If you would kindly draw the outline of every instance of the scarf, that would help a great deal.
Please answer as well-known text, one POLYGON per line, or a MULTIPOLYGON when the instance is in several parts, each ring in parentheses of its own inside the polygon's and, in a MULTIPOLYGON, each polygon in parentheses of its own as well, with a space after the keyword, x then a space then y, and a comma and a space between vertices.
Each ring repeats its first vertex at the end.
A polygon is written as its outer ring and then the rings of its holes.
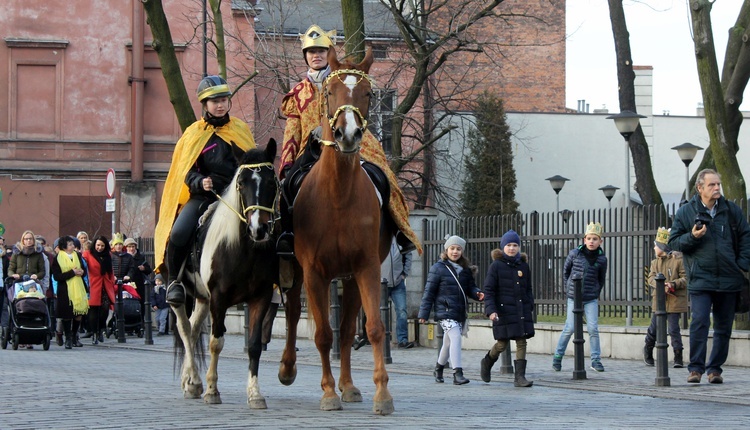
MULTIPOLYGON (((88 311, 89 307, 84 284, 81 276, 75 276, 67 281, 68 293, 70 304, 72 305, 75 315, 85 315, 88 311)), ((57 261, 63 273, 75 269, 82 269, 81 263, 77 253, 69 255, 65 252, 58 252, 57 261)))
POLYGON ((503 258, 510 263, 516 265, 520 262, 521 258, 521 254, 520 252, 518 253, 512 257, 508 255, 503 253, 503 258))
POLYGON ((109 251, 105 250, 101 252, 92 249, 88 252, 99 262, 100 268, 100 274, 105 275, 112 272, 112 261, 111 256, 109 251))
POLYGON ((318 90, 322 90, 322 82, 327 78, 331 71, 330 66, 327 64, 326 68, 318 70, 313 71, 309 69, 307 73, 309 79, 317 86, 318 90))
POLYGON ((463 267, 459 264, 449 259, 447 259, 447 260, 455 270, 457 275, 460 274, 463 269, 463 267))

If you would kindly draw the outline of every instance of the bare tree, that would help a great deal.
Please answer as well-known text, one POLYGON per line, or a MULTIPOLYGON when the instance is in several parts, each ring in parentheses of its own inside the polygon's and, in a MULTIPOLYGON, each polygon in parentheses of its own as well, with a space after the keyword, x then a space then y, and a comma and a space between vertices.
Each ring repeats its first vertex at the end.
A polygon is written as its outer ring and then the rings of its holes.
MULTIPOLYGON (((619 102, 621 112, 626 110, 637 112, 635 100, 635 75, 633 68, 628 31, 623 8, 622 0, 609 0, 610 17, 615 44, 617 68, 619 102)), ((628 143, 632 157, 636 178, 635 188, 644 204, 662 204, 663 201, 655 182, 648 145, 640 125, 631 136, 628 143)))
POLYGON ((690 6, 697 67, 703 98, 707 131, 709 132, 710 144, 696 172, 704 168, 715 167, 722 176, 722 186, 726 197, 732 199, 744 199, 746 195, 746 185, 736 157, 739 147, 737 139, 743 118, 739 108, 743 100, 743 94, 750 77, 750 50, 749 46, 750 34, 750 0, 744 0, 734 27, 730 28, 724 63, 720 80, 713 37, 713 31, 710 14, 713 1, 703 0, 690 0, 690 6))

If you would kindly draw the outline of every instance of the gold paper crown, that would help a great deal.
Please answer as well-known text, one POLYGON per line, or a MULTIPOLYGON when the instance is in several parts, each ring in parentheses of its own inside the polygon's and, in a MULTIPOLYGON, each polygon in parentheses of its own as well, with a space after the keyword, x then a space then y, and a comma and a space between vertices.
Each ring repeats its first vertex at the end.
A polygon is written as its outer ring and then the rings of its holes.
POLYGON ((326 33, 322 28, 317 25, 312 25, 304 34, 299 37, 302 42, 302 48, 303 52, 309 48, 318 47, 327 49, 334 46, 334 40, 337 34, 336 30, 332 30, 326 33))
POLYGON ((123 234, 118 232, 119 233, 115 233, 112 240, 110 241, 110 245, 113 246, 117 244, 123 244, 124 242, 123 238, 123 234))
POLYGON ((667 229, 663 227, 659 227, 657 231, 656 238, 656 242, 662 244, 667 245, 669 240, 670 234, 670 229, 667 229))
POLYGON ((601 224, 599 223, 590 222, 587 226, 584 237, 586 235, 593 234, 599 236, 601 239, 603 232, 603 228, 601 224))

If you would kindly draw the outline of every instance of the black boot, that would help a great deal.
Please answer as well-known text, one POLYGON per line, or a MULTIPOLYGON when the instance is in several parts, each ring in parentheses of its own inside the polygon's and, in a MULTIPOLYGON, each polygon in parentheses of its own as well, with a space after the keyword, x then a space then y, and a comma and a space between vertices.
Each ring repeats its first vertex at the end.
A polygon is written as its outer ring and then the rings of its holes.
POLYGON ((454 371, 454 379, 453 384, 456 385, 461 385, 466 384, 470 382, 470 380, 469 380, 463 376, 463 373, 462 368, 455 368, 454 371))
POLYGON ((433 375, 435 377, 435 381, 439 383, 443 383, 444 381, 443 372, 445 365, 441 365, 437 362, 434 370, 433 375))
POLYGON ((400 249, 401 254, 405 254, 404 255, 416 250, 416 245, 407 238, 406 235, 400 231, 396 233, 396 241, 400 249))
POLYGON ((533 385, 533 381, 529 381, 525 378, 525 374, 527 362, 524 358, 523 360, 514 360, 514 368, 515 372, 514 379, 514 387, 530 387, 533 385))
POLYGON ((276 251, 278 256, 286 260, 291 260, 294 256, 294 234, 291 232, 283 232, 279 237, 276 244, 276 251))
POLYGON ((66 320, 64 321, 63 322, 63 327, 65 339, 65 341, 64 345, 65 349, 72 349, 72 336, 73 334, 71 328, 71 322, 70 320, 66 320))
POLYGON ((654 366, 655 364, 654 358, 653 355, 653 351, 654 347, 653 346, 645 345, 643 351, 643 359, 645 364, 649 366, 654 366))
POLYGON ((74 319, 72 322, 72 343, 74 347, 83 347, 83 344, 80 342, 78 330, 80 326, 80 321, 78 321, 74 319))
POLYGON ((63 333, 59 332, 56 332, 55 334, 56 342, 58 346, 63 346, 63 333))
POLYGON ((674 352, 674 359, 673 368, 682 368, 684 367, 683 356, 683 350, 681 349, 675 349, 674 352))
POLYGON ((491 370, 493 366, 499 357, 494 359, 493 360, 490 356, 488 352, 481 361, 480 368, 481 379, 488 384, 491 380, 491 370))
POLYGON ((166 302, 173 306, 178 307, 184 304, 186 299, 185 294, 185 290, 182 284, 176 281, 181 268, 188 257, 189 253, 189 246, 178 246, 169 241, 167 248, 168 287, 167 285, 166 302))

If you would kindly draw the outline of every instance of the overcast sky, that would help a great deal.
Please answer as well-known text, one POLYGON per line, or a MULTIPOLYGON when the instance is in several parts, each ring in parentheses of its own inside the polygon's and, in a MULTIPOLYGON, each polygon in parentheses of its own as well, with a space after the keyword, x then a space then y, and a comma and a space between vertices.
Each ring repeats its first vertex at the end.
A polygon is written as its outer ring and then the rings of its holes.
MULTIPOLYGON (((624 7, 630 38, 631 51, 634 66, 653 66, 653 113, 658 116, 667 110, 672 115, 695 115, 698 104, 702 102, 691 35, 690 14, 686 0, 624 0, 624 7)), ((566 107, 577 109, 577 100, 585 99, 591 110, 605 107, 612 113, 620 112, 617 91, 617 81, 614 45, 607 0, 567 0, 567 60, 566 107)), ((726 47, 727 31, 736 22, 742 0, 716 0, 711 13, 718 62, 720 72, 726 47)), ((750 110, 746 101, 742 106, 742 110, 750 110)), ((746 91, 745 100, 750 96, 746 91)))

